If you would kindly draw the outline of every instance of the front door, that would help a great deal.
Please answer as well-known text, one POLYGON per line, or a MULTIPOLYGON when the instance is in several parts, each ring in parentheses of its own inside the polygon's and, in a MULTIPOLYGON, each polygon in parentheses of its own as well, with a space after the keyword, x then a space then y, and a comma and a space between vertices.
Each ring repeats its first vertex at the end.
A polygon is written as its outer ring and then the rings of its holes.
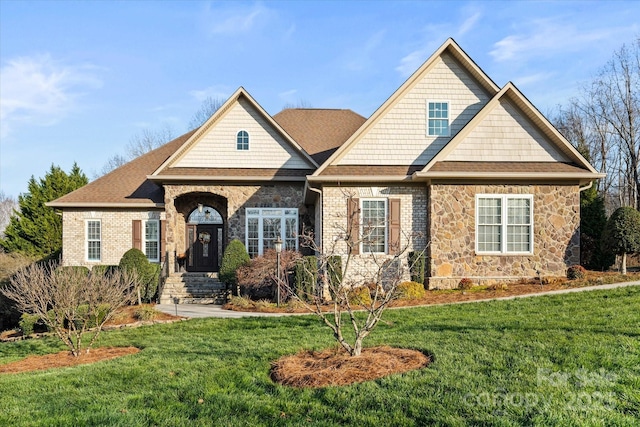
POLYGON ((187 240, 189 248, 187 266, 187 271, 200 272, 215 272, 219 271, 219 260, 222 235, 222 226, 210 224, 198 224, 196 225, 187 225, 187 240))

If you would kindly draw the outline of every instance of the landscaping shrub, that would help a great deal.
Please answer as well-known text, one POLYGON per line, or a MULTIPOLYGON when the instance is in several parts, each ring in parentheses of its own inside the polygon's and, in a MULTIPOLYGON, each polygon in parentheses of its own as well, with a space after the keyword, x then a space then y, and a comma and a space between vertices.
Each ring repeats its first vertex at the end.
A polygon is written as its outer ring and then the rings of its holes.
POLYGON ((139 249, 133 248, 125 252, 120 261, 119 268, 124 272, 137 274, 140 295, 143 301, 150 302, 154 297, 157 290, 160 270, 160 266, 149 262, 145 254, 139 249))
POLYGON ((330 255, 327 260, 327 265, 329 285, 333 288, 339 288, 343 278, 342 265, 342 257, 339 255, 330 255))
POLYGON ((424 285, 425 275, 425 256, 423 251, 419 252, 413 251, 408 253, 408 258, 409 266, 411 281, 419 283, 424 285))
POLYGON ((82 322, 86 323, 84 324, 85 328, 88 329, 94 328, 103 322, 105 317, 108 313, 110 308, 108 305, 102 304, 98 305, 95 309, 90 310, 90 305, 84 304, 79 306, 78 307, 76 312, 77 318, 73 321, 77 322, 77 327, 79 328, 83 327, 82 322))
POLYGON ((232 296, 229 300, 228 305, 234 308, 241 309, 247 309, 252 308, 256 305, 255 304, 250 298, 241 296, 232 296))
POLYGON ((424 297, 426 293, 425 289, 423 284, 412 281, 407 282, 403 282, 398 285, 396 290, 397 294, 397 298, 402 299, 419 299, 424 297))
POLYGON ((579 265, 573 265, 567 269, 567 278, 570 280, 582 279, 584 278, 586 273, 586 269, 583 267, 579 265))
POLYGON ((467 278, 462 278, 459 283, 458 286, 459 289, 463 290, 467 290, 471 289, 474 285, 473 281, 471 279, 467 278))
POLYGON ((120 267, 117 265, 96 265, 91 268, 91 273, 94 274, 102 276, 113 274, 113 272, 117 270, 120 267))
POLYGON ((88 276, 90 272, 89 268, 84 266, 60 266, 62 267, 58 267, 56 271, 63 271, 61 272, 68 271, 72 272, 74 271, 88 276))
POLYGON ((316 256, 305 256, 299 259, 298 259, 295 265, 295 273, 294 278, 296 295, 300 298, 309 301, 313 300, 313 296, 315 295, 315 289, 317 282, 318 273, 317 260, 316 256))
POLYGON ((27 313, 23 313, 20 318, 19 326, 24 336, 34 334, 34 329, 35 325, 41 318, 37 315, 27 313))
MULTIPOLYGON (((265 298, 272 299, 275 297, 275 281, 277 269, 277 262, 275 250, 271 249, 266 251, 264 255, 253 258, 248 265, 243 266, 239 268, 236 273, 241 294, 249 297, 254 300, 265 299, 265 298)), ((301 258, 301 254, 295 251, 285 250, 281 254, 281 261, 282 277, 288 285, 290 282, 288 272, 295 268, 296 261, 301 258)), ((289 286, 285 285, 281 291, 281 301, 285 301, 287 297, 286 290, 289 286)))
POLYGON ((243 243, 239 239, 234 239, 229 243, 224 252, 221 263, 219 274, 219 279, 229 287, 235 287, 238 285, 237 270, 241 267, 247 265, 250 261, 249 255, 243 243))
POLYGON ((349 303, 353 305, 370 305, 372 301, 371 295, 371 291, 370 287, 366 286, 359 286, 353 288, 348 291, 347 296, 349 303))
POLYGON ((134 311, 133 315, 136 319, 140 321, 144 321, 153 320, 157 316, 159 312, 152 306, 148 305, 143 305, 134 311))

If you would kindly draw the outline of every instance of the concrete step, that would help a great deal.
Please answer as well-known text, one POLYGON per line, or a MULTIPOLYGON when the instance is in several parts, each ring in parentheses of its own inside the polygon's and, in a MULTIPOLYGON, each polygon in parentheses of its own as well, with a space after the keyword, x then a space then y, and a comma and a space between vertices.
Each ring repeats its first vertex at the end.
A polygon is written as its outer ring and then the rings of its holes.
POLYGON ((174 273, 166 278, 159 300, 161 304, 172 304, 176 303, 183 304, 225 304, 227 297, 227 291, 225 286, 218 278, 218 273, 174 273))

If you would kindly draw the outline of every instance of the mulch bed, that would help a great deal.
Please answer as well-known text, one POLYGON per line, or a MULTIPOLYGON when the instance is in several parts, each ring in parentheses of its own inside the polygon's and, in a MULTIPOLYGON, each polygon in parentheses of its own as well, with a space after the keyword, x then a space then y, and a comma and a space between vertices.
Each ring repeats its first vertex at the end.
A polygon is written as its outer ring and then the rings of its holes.
POLYGON ((272 380, 283 385, 302 388, 303 387, 314 388, 330 386, 339 386, 357 383, 376 379, 393 374, 401 373, 425 367, 431 362, 431 358, 417 350, 394 348, 386 346, 382 346, 363 349, 360 356, 353 357, 343 350, 328 349, 321 352, 306 351, 290 356, 285 356, 272 363, 271 376, 272 380))
POLYGON ((132 354, 138 353, 140 349, 133 347, 105 347, 91 349, 88 354, 82 354, 78 357, 74 357, 69 351, 64 351, 54 354, 31 356, 21 360, 0 365, 0 374, 5 373, 15 373, 49 369, 54 368, 74 366, 98 362, 98 361, 107 360, 132 354))

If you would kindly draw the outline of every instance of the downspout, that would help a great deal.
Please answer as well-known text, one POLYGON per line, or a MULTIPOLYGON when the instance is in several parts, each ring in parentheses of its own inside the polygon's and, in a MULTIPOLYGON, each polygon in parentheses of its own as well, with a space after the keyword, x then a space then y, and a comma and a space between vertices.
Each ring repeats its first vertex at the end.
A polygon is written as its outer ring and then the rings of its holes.
POLYGON ((318 238, 317 244, 319 251, 322 251, 322 246, 323 238, 322 240, 323 228, 322 224, 323 220, 323 204, 322 195, 323 195, 321 190, 307 185, 308 189, 318 194, 319 203, 316 205, 316 209, 320 209, 319 212, 319 218, 320 224, 316 224, 315 231, 318 238))
POLYGON ((591 181, 589 184, 583 187, 579 187, 579 193, 589 189, 593 186, 593 182, 595 181, 591 181))

